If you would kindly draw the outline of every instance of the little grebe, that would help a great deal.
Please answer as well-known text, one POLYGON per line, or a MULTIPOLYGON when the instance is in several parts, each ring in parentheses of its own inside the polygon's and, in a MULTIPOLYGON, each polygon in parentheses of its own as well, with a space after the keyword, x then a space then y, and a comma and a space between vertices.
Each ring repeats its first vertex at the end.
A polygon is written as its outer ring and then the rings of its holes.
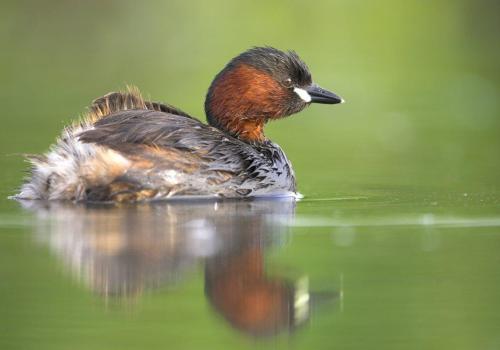
POLYGON ((267 121, 289 116, 302 110, 312 102, 334 104, 344 102, 340 97, 313 84, 307 65, 293 51, 285 52, 269 47, 255 47, 237 56, 215 77, 207 93, 205 107, 208 126, 171 105, 144 100, 136 89, 130 89, 126 92, 110 93, 94 101, 82 121, 65 129, 57 142, 46 155, 28 157, 32 165, 30 177, 16 198, 23 199, 73 200, 80 201, 136 201, 184 196, 214 196, 234 198, 294 194, 296 190, 295 177, 290 163, 280 147, 264 137, 263 128, 267 121))

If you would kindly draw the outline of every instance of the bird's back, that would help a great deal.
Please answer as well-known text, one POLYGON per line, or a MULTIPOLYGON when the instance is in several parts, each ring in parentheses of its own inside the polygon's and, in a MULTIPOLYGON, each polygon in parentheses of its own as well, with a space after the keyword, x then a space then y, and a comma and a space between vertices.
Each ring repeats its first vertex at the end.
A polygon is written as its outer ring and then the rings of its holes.
POLYGON ((81 122, 65 129, 62 136, 46 155, 31 157, 32 169, 30 178, 23 186, 18 198, 31 199, 57 199, 103 201, 131 201, 168 198, 175 196, 212 196, 239 197, 289 193, 295 191, 295 182, 291 166, 280 148, 269 141, 257 146, 243 142, 197 120, 173 106, 143 100, 137 89, 122 93, 111 93, 93 102, 88 113, 81 122))

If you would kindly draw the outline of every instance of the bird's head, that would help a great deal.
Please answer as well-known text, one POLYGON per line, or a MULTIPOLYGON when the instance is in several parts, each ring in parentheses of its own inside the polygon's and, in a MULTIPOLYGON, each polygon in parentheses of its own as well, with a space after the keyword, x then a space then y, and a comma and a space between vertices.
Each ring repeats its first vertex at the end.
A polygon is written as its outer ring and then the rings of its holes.
POLYGON ((222 130, 246 142, 264 142, 263 126, 268 121, 292 115, 300 111, 312 103, 336 104, 344 102, 339 96, 320 87, 313 82, 308 67, 294 51, 285 52, 269 47, 254 47, 232 59, 213 81, 206 96, 205 109, 209 124, 222 130))

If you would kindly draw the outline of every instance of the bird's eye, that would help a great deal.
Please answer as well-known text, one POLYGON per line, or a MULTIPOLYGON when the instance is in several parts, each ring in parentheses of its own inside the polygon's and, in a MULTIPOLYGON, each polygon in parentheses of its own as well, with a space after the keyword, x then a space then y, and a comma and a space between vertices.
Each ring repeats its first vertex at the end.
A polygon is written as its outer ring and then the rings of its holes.
POLYGON ((287 78, 286 80, 285 78, 284 85, 284 86, 288 88, 292 88, 293 86, 291 78, 287 78))

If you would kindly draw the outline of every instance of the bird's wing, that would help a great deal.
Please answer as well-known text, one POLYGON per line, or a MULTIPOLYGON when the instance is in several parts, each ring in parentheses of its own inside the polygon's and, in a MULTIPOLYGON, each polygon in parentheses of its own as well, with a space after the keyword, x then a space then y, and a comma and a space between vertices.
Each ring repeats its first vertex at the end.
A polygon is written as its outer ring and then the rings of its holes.
POLYGON ((202 123, 196 119, 159 111, 138 109, 136 110, 125 110, 113 113, 95 122, 92 128, 83 132, 78 135, 80 141, 87 143, 93 143, 106 146, 116 150, 131 152, 134 146, 148 146, 166 150, 174 150, 189 153, 214 164, 218 164, 226 170, 236 171, 241 170, 243 164, 241 164, 242 158, 247 158, 256 151, 247 144, 235 138, 226 135, 217 129, 202 123))
MULTIPOLYGON (((132 165, 125 175, 115 181, 119 183, 118 189, 138 186, 141 190, 133 190, 134 195, 147 187, 156 189, 167 188, 168 195, 216 194, 233 197, 247 195, 255 185, 247 184, 250 189, 242 188, 241 184, 251 178, 258 182, 261 174, 251 175, 259 167, 252 163, 261 158, 256 150, 249 145, 195 119, 155 110, 127 110, 111 114, 95 122, 92 128, 82 132, 77 136, 81 142, 95 144, 106 147, 118 152, 131 161, 132 165)), ((104 192, 99 188, 98 194, 104 192)))

